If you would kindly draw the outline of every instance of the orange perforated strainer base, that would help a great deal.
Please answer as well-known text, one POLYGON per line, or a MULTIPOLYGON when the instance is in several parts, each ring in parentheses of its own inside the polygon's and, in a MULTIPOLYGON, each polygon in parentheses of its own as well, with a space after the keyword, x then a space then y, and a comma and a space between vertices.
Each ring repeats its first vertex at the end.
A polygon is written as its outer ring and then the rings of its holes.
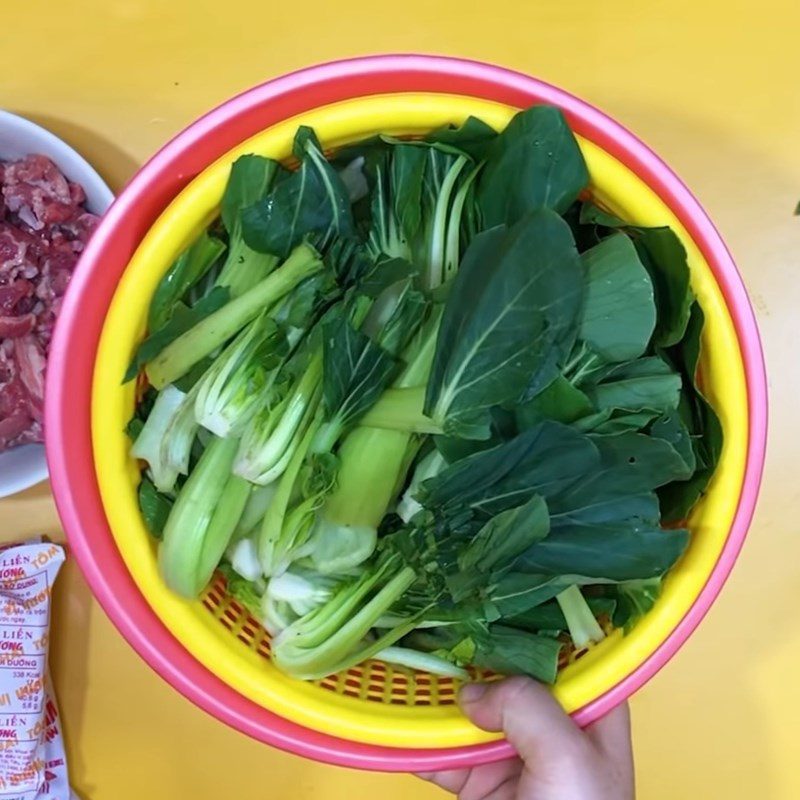
MULTIPOLYGON (((376 660, 370 660, 360 665, 313 682, 316 686, 343 696, 365 701, 407 706, 442 706, 454 704, 462 681, 376 660)), ((271 646, 270 635, 253 615, 227 593, 225 579, 217 573, 202 598, 203 606, 240 644, 267 660, 271 660, 271 646)), ((592 648, 575 649, 566 636, 559 663, 559 670, 575 662, 592 648)), ((496 681, 503 677, 491 671, 470 667, 468 671, 472 681, 496 681)), ((600 619, 601 624, 607 634, 614 630, 608 619, 600 619)))

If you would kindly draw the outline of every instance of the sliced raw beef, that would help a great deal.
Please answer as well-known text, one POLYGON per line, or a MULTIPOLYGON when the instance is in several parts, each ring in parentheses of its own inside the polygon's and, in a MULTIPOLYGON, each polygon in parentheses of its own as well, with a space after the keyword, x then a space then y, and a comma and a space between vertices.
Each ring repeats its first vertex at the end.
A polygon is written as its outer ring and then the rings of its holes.
POLYGON ((80 185, 68 181, 52 161, 42 155, 31 155, 16 162, 0 163, 0 451, 22 444, 43 441, 44 371, 52 332, 62 299, 78 259, 98 222, 98 218, 85 209, 85 192, 80 185))

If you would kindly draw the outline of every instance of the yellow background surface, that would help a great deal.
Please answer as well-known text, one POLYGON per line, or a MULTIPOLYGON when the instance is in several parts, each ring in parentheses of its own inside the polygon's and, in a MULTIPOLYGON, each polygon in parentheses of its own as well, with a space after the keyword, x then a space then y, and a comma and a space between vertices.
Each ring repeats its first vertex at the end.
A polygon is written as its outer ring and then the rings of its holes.
MULTIPOLYGON (((309 63, 365 53, 413 51, 459 55, 501 63, 551 81, 598 105, 637 133, 668 161, 698 195, 733 250, 751 294, 764 338, 772 394, 770 455, 759 510, 741 560, 717 605, 677 657, 632 701, 639 795, 642 800, 698 798, 800 799, 800 490, 795 479, 800 430, 800 358, 797 351, 800 299, 800 220, 791 215, 800 194, 800 8, 795 1, 680 0, 670 3, 407 0, 393 3, 353 0, 340 6, 312 0, 299 4, 194 0, 3 0, 0 40, 0 105, 48 126, 91 159, 116 191, 162 142, 210 107, 250 85, 309 63)), ((411 777, 362 774, 305 762, 249 740, 198 710, 157 677, 120 637, 94 601, 73 562, 65 566, 55 596, 52 668, 64 719, 73 784, 86 800, 161 798, 308 800, 432 798, 444 795, 411 777)), ((47 484, 0 502, 0 541, 22 540, 38 532, 63 538, 47 484)))

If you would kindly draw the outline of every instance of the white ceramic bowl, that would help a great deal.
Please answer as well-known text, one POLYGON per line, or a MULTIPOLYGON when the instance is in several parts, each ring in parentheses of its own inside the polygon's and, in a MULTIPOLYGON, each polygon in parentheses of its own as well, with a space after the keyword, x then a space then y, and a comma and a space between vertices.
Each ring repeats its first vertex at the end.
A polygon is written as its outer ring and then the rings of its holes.
MULTIPOLYGON (((0 109, 0 160, 12 160, 34 153, 45 155, 53 161, 70 181, 79 183, 85 189, 87 209, 98 215, 103 214, 113 200, 112 192, 97 172, 86 160, 67 144, 52 133, 27 119, 0 109)), ((37 444, 21 446, 0 454, 0 498, 30 487, 46 479, 48 474, 44 445, 37 444)))

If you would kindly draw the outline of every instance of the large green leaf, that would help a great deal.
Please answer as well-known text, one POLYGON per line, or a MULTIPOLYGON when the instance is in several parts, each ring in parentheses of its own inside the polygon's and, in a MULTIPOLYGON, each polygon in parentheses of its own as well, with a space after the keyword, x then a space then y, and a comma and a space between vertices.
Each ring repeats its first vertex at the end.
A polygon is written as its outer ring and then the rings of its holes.
POLYGON ((680 413, 672 412, 663 415, 653 422, 649 432, 651 436, 663 439, 670 443, 686 464, 688 470, 694 472, 697 465, 697 460, 691 435, 686 425, 681 418, 680 413))
POLYGON ((704 322, 704 315, 698 303, 693 303, 684 338, 680 345, 671 349, 674 360, 681 364, 684 381, 684 393, 680 409, 682 422, 687 428, 691 439, 697 472, 687 479, 670 484, 658 490, 664 521, 673 522, 685 519, 691 509, 704 493, 714 473, 722 451, 723 431, 718 417, 695 383, 700 353, 700 339, 704 322))
POLYGON ((582 254, 581 258, 586 272, 586 296, 579 335, 597 355, 610 362, 621 362, 637 358, 645 352, 656 324, 656 312, 652 282, 631 241, 625 234, 618 233, 609 237, 582 254))
POLYGON ((651 579, 630 581, 623 582, 611 588, 610 592, 616 600, 617 607, 613 617, 614 625, 629 632, 637 621, 645 614, 653 608, 661 593, 662 583, 660 577, 651 579))
POLYGON ((562 648, 562 643, 550 637, 539 636, 503 625, 490 625, 487 634, 473 638, 475 647, 473 661, 474 665, 505 675, 526 675, 547 683, 555 683, 557 672, 559 655, 562 648))
POLYGON ((649 228, 633 225, 590 203, 583 203, 580 212, 580 223, 586 227, 597 226, 601 229, 622 230, 633 239, 638 253, 654 284, 657 312, 657 322, 653 342, 662 347, 669 347, 680 341, 684 335, 689 318, 690 310, 694 297, 690 284, 690 273, 685 249, 676 234, 669 227, 649 228))
POLYGON ((514 570, 544 574, 582 573, 596 579, 620 580, 657 576, 672 565, 687 544, 686 531, 663 532, 658 526, 659 509, 654 489, 689 474, 685 462, 668 442, 637 433, 590 437, 557 423, 546 422, 517 436, 514 440, 488 451, 477 453, 454 464, 424 484, 421 499, 426 506, 442 515, 468 507, 489 517, 539 494, 545 498, 551 513, 551 528, 548 537, 529 548, 516 563, 514 570))
POLYGON ((627 432, 635 432, 643 430, 658 416, 658 412, 650 410, 636 411, 630 411, 611 408, 607 408, 593 413, 576 421, 573 426, 584 432, 605 435, 612 435, 627 432))
POLYGON ((276 161, 252 153, 240 157, 233 163, 221 203, 221 216, 228 233, 233 235, 240 223, 240 214, 242 210, 253 205, 263 198, 280 167, 276 161))
POLYGON ((173 506, 173 501, 167 496, 157 491, 153 483, 144 476, 138 488, 138 501, 142 517, 149 532, 155 539, 160 539, 165 525, 173 506))
POLYGON ((179 302, 174 306, 171 317, 162 327, 151 332, 147 338, 140 344, 132 360, 124 377, 124 382, 134 379, 142 367, 154 359, 170 344, 201 321, 224 306, 230 298, 229 289, 222 287, 215 287, 212 291, 190 308, 179 302))
POLYGON ((166 325, 179 302, 183 301, 188 290, 198 282, 220 258, 225 251, 226 244, 204 231, 195 242, 182 253, 159 282, 150 305, 148 316, 148 329, 153 333, 166 325))
MULTIPOLYGON (((565 516, 586 519, 587 514, 594 520, 606 521, 619 517, 619 509, 614 507, 619 498, 630 498, 654 491, 658 487, 687 476, 687 466, 679 454, 667 441, 639 433, 623 433, 615 435, 589 437, 599 452, 599 463, 580 480, 554 495, 548 492, 542 492, 547 500, 553 518, 565 516)), ((651 521, 657 521, 657 510, 651 521)))
POLYGON ((495 130, 480 119, 470 116, 459 126, 450 125, 435 130, 426 137, 426 141, 446 145, 457 148, 477 161, 484 159, 492 142, 498 135, 495 130))
MULTIPOLYGON (((507 620, 508 624, 518 629, 534 632, 539 630, 552 631, 567 631, 567 623, 560 605, 553 601, 548 601, 507 620)), ((617 601, 611 597, 584 597, 595 617, 605 616, 612 619, 617 607, 617 601)))
POLYGON ((489 407, 518 401, 531 384, 541 380, 545 386, 556 375, 558 362, 565 356, 574 338, 583 290, 579 258, 568 226, 553 211, 541 210, 528 215, 511 228, 495 228, 476 237, 467 250, 447 300, 426 395, 425 410, 448 433, 481 439, 489 436, 489 407))
POLYGON ((656 357, 647 357, 616 366, 606 372, 601 382, 583 389, 596 409, 621 409, 629 411, 651 410, 662 412, 676 409, 679 401, 682 381, 680 375, 672 371, 667 363, 656 357))
POLYGON ((547 574, 535 574, 513 570, 503 575, 493 586, 487 590, 485 599, 486 615, 494 619, 507 619, 516 617, 554 598, 562 591, 572 585, 581 586, 600 583, 610 583, 596 578, 574 574, 557 575, 547 574))
POLYGON ((335 419, 338 427, 344 428, 350 425, 374 403, 391 381, 396 371, 397 362, 389 353, 363 333, 355 329, 344 313, 331 313, 323 323, 323 397, 327 420, 335 419))
POLYGON ((685 462, 668 442, 639 433, 625 433, 612 436, 594 436, 593 440, 600 453, 600 461, 584 478, 553 494, 543 492, 551 512, 551 531, 547 539, 534 545, 518 560, 515 569, 540 574, 560 574, 571 572, 611 580, 647 578, 662 574, 673 565, 688 544, 688 533, 682 530, 666 531, 659 528, 659 507, 653 490, 690 473, 685 462))
POLYGON ((337 236, 348 238, 354 233, 354 227, 348 193, 342 179, 325 157, 313 131, 302 125, 295 136, 294 153, 300 161, 300 168, 278 182, 265 198, 243 212, 242 225, 245 242, 254 250, 284 258, 305 238, 311 235, 318 249, 323 249, 337 236))
POLYGON ((560 572, 578 572, 575 563, 582 563, 589 575, 617 579, 649 577, 672 563, 686 543, 685 533, 677 533, 672 541, 658 529, 659 511, 654 489, 689 475, 686 463, 667 441, 635 433, 591 437, 554 422, 546 422, 491 450, 480 452, 453 464, 435 478, 425 482, 419 495, 422 503, 439 514, 460 513, 464 506, 489 517, 525 502, 535 494, 541 494, 547 502, 552 519, 549 537, 526 551, 516 568, 534 572, 556 572, 555 557, 561 557, 559 539, 571 552, 583 546, 586 564, 576 552, 574 562, 558 562, 560 572), (631 566, 629 550, 603 546, 602 541, 613 535, 627 536, 633 552, 640 546, 646 547, 642 561, 631 566), (592 567, 594 552, 606 549, 607 560, 592 567))
POLYGON ((434 478, 424 482, 421 488, 420 500, 428 508, 445 514, 450 509, 459 510, 466 506, 487 518, 528 501, 535 493, 546 497, 564 490, 599 466, 601 457, 599 449, 591 438, 569 427, 553 422, 545 422, 521 433, 513 439, 491 449, 475 453, 452 464, 434 478))
POLYGON ((530 211, 545 207, 564 213, 588 183, 589 177, 584 160, 574 136, 560 110, 549 106, 535 106, 518 113, 490 145, 486 155, 487 162, 477 188, 477 198, 487 227, 503 224, 513 224, 530 211))
MULTIPOLYGON (((657 526, 632 518, 603 522, 571 520, 562 526, 554 521, 550 537, 530 548, 517 562, 516 569, 541 574, 561 575, 571 570, 593 579, 619 581, 660 576, 674 565, 688 544, 688 532, 684 530, 664 530, 657 526)), ((626 513, 626 504, 620 501, 620 516, 626 513)))
POLYGON ((501 512, 483 525, 477 533, 459 553, 457 557, 458 570, 447 578, 448 588, 454 601, 458 602, 467 598, 476 590, 485 585, 490 576, 500 574, 512 568, 516 559, 534 543, 546 537, 549 531, 549 518, 546 504, 540 496, 536 495, 523 505, 501 512))
POLYGON ((419 231, 422 215, 422 191, 427 159, 426 149, 406 144, 397 144, 374 150, 368 155, 365 170, 371 189, 371 220, 368 243, 372 257, 376 259, 382 255, 391 259, 410 260, 412 255, 412 239, 419 231))
POLYGON ((674 345, 682 339, 686 330, 694 297, 690 284, 690 275, 685 249, 675 233, 669 228, 640 229, 635 239, 637 249, 653 281, 658 312, 657 324, 653 339, 655 344, 664 347, 674 345))
POLYGON ((427 158, 425 149, 408 145, 399 144, 391 147, 391 197, 394 214, 398 222, 401 233, 408 240, 415 236, 420 227, 422 214, 421 198, 427 158))
POLYGON ((545 389, 530 400, 516 407, 515 411, 517 424, 521 431, 530 428, 546 420, 552 420, 568 424, 572 423, 592 413, 594 409, 588 396, 560 374, 545 389))

